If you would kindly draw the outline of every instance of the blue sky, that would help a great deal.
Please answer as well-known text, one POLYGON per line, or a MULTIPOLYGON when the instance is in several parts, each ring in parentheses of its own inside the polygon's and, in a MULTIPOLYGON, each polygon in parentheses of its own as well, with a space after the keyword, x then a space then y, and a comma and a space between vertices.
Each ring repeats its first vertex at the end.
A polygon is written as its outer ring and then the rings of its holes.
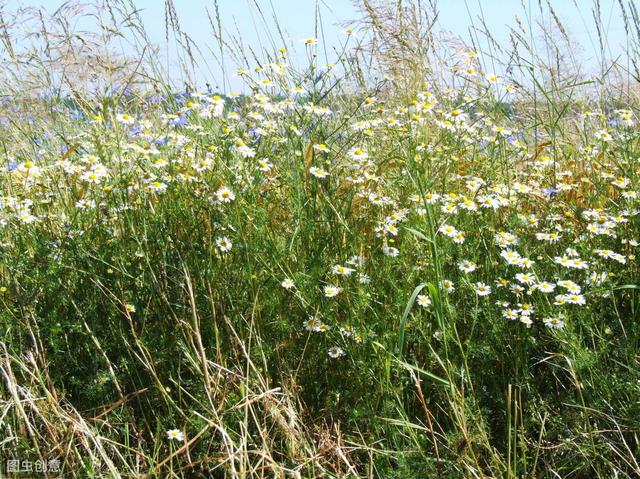
MULTIPOLYGON (((257 0, 267 20, 267 28, 254 5, 254 0, 219 0, 220 14, 224 30, 231 32, 238 30, 247 45, 256 46, 270 46, 268 31, 275 32, 272 17, 276 16, 285 33, 291 53, 291 62, 301 62, 305 54, 300 39, 315 35, 316 0, 257 0)), ((439 18, 438 27, 450 31, 466 40, 470 39, 470 27, 481 15, 499 42, 507 42, 507 25, 514 25, 516 15, 526 22, 527 15, 521 4, 530 5, 535 18, 538 13, 538 0, 445 0, 438 2, 439 18)), ((580 54, 586 66, 596 66, 598 59, 598 50, 591 12, 593 5, 590 0, 551 0, 554 9, 573 37, 583 47, 580 54)), ((320 47, 329 51, 329 62, 334 49, 339 49, 346 38, 341 23, 359 16, 351 0, 319 0, 319 11, 322 17, 323 35, 319 33, 320 47)), ((206 54, 207 49, 215 45, 205 10, 213 11, 214 0, 173 0, 182 26, 206 54)), ((625 38, 623 22, 617 0, 600 0, 601 8, 610 57, 614 58, 623 52, 622 48, 625 38)), ((131 0, 140 11, 152 40, 162 47, 164 43, 164 0, 131 0)), ((18 5, 31 6, 41 6, 52 12, 65 2, 59 0, 9 0, 5 3, 10 10, 18 5)), ((219 76, 219 69, 209 56, 209 71, 205 68, 199 81, 208 76, 219 76)), ((175 60, 172 50, 163 48, 164 61, 171 65, 175 60)), ((233 79, 231 89, 237 86, 233 79)), ((278 39, 277 47, 282 46, 278 39)))

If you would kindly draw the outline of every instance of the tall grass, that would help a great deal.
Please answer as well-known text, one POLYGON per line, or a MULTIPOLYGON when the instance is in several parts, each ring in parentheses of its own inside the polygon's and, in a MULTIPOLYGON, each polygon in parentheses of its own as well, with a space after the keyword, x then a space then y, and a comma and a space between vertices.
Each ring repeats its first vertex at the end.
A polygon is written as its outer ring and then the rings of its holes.
MULTIPOLYGON (((3 170, 0 174, 0 321, 5 331, 0 341, 0 472, 11 477, 14 461, 57 461, 60 473, 71 477, 378 478, 467 477, 630 478, 639 476, 640 395, 638 344, 638 135, 636 121, 637 12, 633 3, 615 4, 627 28, 625 51, 607 43, 600 2, 575 8, 593 20, 594 41, 599 47, 599 72, 589 76, 571 49, 572 37, 550 3, 536 2, 510 30, 511 44, 501 44, 480 16, 468 43, 440 32, 436 2, 361 2, 362 17, 351 22, 334 59, 323 49, 321 4, 313 38, 301 43, 309 64, 293 67, 284 27, 276 25, 263 52, 231 32, 215 3, 207 13, 216 43, 208 52, 182 29, 179 4, 165 2, 165 49, 172 48, 183 73, 178 81, 159 60, 133 2, 112 0, 85 5, 68 2, 50 16, 40 9, 0 10, 5 92, 0 113, 3 170), (228 76, 235 63, 249 93, 238 96, 196 88, 199 67, 228 76), (202 63, 211 53, 215 65, 202 63)), ((268 25, 269 5, 257 1, 255 14, 268 25)))

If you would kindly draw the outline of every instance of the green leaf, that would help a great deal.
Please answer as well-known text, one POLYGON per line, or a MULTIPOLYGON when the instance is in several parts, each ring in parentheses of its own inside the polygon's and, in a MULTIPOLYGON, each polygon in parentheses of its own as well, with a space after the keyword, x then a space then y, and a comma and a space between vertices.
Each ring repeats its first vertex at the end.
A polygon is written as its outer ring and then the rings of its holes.
POLYGON ((426 283, 422 283, 415 288, 406 306, 402 317, 400 323, 397 342, 396 349, 399 358, 402 358, 404 343, 405 329, 407 320, 415 300, 422 290, 422 289, 428 285, 426 283))
POLYGON ((404 229, 408 231, 420 239, 421 239, 428 242, 434 244, 433 240, 429 239, 425 234, 420 231, 413 228, 408 227, 404 227, 404 229))

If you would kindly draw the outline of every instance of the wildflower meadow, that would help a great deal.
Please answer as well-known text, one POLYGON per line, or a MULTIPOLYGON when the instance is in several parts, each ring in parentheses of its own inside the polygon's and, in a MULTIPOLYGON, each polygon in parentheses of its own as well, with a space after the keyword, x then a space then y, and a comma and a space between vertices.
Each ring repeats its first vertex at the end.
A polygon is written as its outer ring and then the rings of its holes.
POLYGON ((187 2, 158 0, 158 18, 178 59, 168 69, 161 61, 132 0, 103 0, 87 3, 67 2, 56 11, 6 5, 0 7, 0 157, 0 477, 325 478, 640 478, 640 198, 640 70, 640 20, 635 2, 611 1, 611 14, 623 20, 626 45, 608 44, 602 1, 575 3, 599 55, 588 69, 553 2, 534 2, 505 29, 509 42, 500 42, 479 16, 468 40, 443 34, 436 24, 439 6, 431 1, 355 1, 359 18, 344 19, 337 48, 328 49, 323 31, 323 2, 307 2, 318 13, 305 38, 288 38, 285 17, 270 18, 268 1, 246 2, 273 34, 261 45, 245 44, 213 1, 202 19, 211 28, 210 70, 231 80, 216 84, 197 71, 206 47, 193 42, 180 16, 187 2))

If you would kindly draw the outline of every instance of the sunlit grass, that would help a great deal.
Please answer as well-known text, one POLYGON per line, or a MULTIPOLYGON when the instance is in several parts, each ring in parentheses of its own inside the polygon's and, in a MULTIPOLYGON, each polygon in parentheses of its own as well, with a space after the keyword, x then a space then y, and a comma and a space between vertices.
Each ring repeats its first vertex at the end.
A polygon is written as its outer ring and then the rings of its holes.
MULTIPOLYGON (((314 37, 301 42, 312 64, 300 70, 289 65, 286 48, 240 73, 254 93, 179 92, 165 82, 146 80, 113 94, 61 91, 41 97, 15 94, 4 99, 0 115, 3 167, 0 177, 0 321, 6 332, 0 342, 0 445, 3 459, 57 460, 69 476, 253 477, 634 477, 638 474, 640 390, 638 367, 638 137, 635 99, 611 85, 606 95, 595 96, 590 83, 547 75, 529 49, 518 60, 520 72, 501 75, 486 70, 470 46, 441 59, 439 75, 420 83, 397 72, 417 71, 416 58, 394 67, 380 83, 367 78, 364 59, 378 59, 374 68, 387 68, 403 54, 374 48, 359 57, 345 46, 333 66, 317 67, 315 54, 322 44, 314 37)), ((400 34, 431 41, 417 24, 400 34)), ((393 18, 377 18, 366 8, 374 29, 393 18)), ((429 49, 407 42, 406 53, 429 49)), ((385 41, 385 29, 372 42, 385 41)))

